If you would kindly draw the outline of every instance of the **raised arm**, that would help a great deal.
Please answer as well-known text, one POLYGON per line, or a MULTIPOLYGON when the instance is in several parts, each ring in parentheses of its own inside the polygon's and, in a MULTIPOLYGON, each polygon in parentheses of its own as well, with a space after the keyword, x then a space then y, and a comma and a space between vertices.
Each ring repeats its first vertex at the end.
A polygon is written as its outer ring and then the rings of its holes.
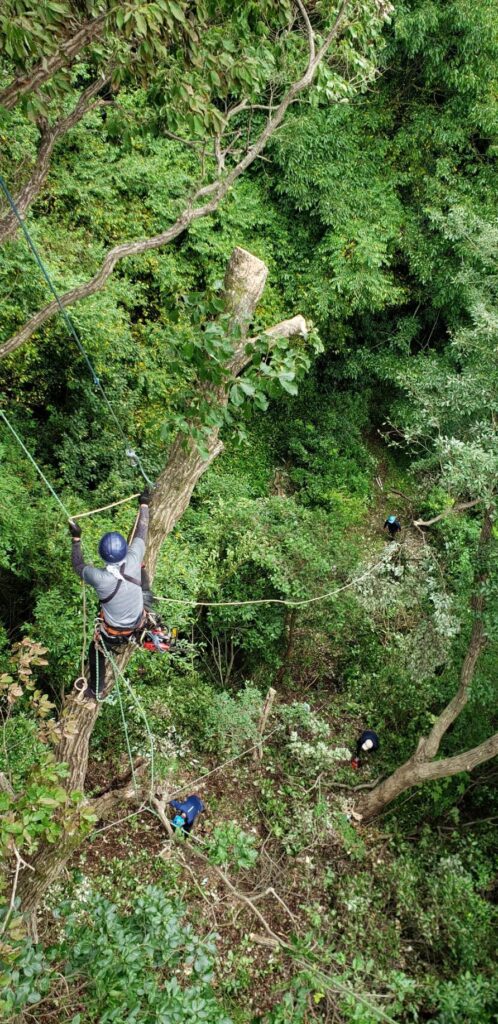
POLYGON ((69 524, 69 529, 72 539, 72 550, 71 554, 72 564, 74 570, 80 578, 83 578, 83 571, 85 567, 81 544, 81 527, 70 519, 69 524))

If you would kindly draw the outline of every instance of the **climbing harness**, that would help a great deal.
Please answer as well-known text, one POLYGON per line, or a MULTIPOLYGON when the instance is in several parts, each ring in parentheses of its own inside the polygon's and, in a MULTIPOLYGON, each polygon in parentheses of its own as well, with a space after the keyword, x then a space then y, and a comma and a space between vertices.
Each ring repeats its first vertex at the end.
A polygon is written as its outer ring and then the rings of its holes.
POLYGON ((35 244, 2 175, 0 173, 0 186, 14 215, 22 230, 27 243, 42 274, 55 300, 63 319, 69 335, 74 341, 87 366, 94 385, 99 391, 117 428, 125 446, 126 455, 132 466, 138 469, 148 486, 153 487, 152 482, 145 471, 138 455, 130 445, 112 405, 82 343, 78 333, 62 302, 35 244))

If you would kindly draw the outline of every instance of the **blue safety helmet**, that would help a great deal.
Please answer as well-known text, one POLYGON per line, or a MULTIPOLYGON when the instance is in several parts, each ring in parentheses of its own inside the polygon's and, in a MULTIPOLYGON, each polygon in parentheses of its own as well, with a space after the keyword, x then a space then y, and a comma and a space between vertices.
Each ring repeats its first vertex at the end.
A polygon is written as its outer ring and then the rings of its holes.
POLYGON ((98 547, 99 555, 105 563, 113 564, 122 562, 126 558, 127 552, 127 543, 125 539, 119 532, 114 531, 105 534, 101 539, 98 547))
POLYGON ((175 827, 183 827, 185 824, 185 819, 180 814, 176 814, 171 824, 175 827))
POLYGON ((388 523, 392 524, 396 522, 396 518, 394 515, 390 515, 388 518, 388 523))

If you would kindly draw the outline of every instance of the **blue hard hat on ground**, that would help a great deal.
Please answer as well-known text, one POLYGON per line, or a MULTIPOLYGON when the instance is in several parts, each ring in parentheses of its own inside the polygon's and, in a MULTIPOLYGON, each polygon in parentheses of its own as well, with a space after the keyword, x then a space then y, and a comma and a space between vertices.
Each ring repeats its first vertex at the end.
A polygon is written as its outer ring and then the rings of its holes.
POLYGON ((174 818, 171 824, 175 827, 183 827, 185 824, 185 820, 181 815, 177 814, 174 818))
POLYGON ((114 531, 105 534, 101 539, 98 548, 99 554, 103 561, 110 564, 122 562, 126 558, 127 550, 127 543, 125 539, 119 532, 114 531))

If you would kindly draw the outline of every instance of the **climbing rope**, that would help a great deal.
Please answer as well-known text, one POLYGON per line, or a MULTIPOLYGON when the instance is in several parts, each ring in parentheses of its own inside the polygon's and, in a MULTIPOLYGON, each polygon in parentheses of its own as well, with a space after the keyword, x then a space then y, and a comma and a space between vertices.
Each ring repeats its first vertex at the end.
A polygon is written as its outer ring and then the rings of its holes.
POLYGON ((149 487, 153 486, 152 482, 146 473, 140 459, 135 450, 130 447, 129 442, 121 426, 120 422, 83 345, 76 329, 63 304, 26 225, 2 175, 0 173, 0 185, 9 205, 21 228, 28 245, 43 276, 56 302, 70 336, 76 344, 88 368, 95 387, 99 390, 102 397, 125 445, 126 453, 132 464, 136 466, 149 487))
POLYGON ((19 435, 8 419, 4 412, 0 408, 0 416, 3 420, 8 428, 12 433, 29 460, 62 510, 68 520, 70 516, 62 501, 59 497, 28 449, 27 449, 19 435))
POLYGON ((334 590, 311 598, 295 601, 288 599, 257 599, 238 601, 221 601, 207 602, 163 597, 155 595, 153 599, 166 603, 192 607, 233 607, 275 604, 294 608, 306 606, 314 603, 332 599, 338 594, 354 586, 371 575, 385 563, 383 558, 363 574, 351 580, 342 586, 334 590))
MULTIPOLYGON (((101 649, 106 660, 110 663, 112 668, 120 705, 130 761, 130 766, 134 778, 134 773, 131 750, 129 742, 128 733, 124 719, 124 714, 120 689, 119 684, 119 677, 123 681, 134 704, 141 716, 144 722, 150 746, 150 770, 151 774, 150 795, 151 799, 154 791, 155 772, 154 751, 154 741, 152 732, 150 728, 146 713, 141 702, 137 696, 128 680, 113 657, 110 652, 103 644, 101 649)), ((98 682, 97 680, 96 691, 98 695, 99 690, 98 682)))
POLYGON ((139 497, 140 492, 136 492, 128 497, 121 499, 104 506, 79 513, 71 516, 70 518, 74 520, 95 515, 131 501, 139 497))
POLYGON ((56 501, 62 509, 65 515, 68 520, 74 520, 95 515, 126 503, 139 497, 140 492, 137 492, 125 498, 118 500, 107 505, 72 515, 67 510, 65 506, 53 487, 50 483, 38 464, 27 448, 21 438, 4 412, 0 408, 0 416, 13 435, 40 477, 56 501))

